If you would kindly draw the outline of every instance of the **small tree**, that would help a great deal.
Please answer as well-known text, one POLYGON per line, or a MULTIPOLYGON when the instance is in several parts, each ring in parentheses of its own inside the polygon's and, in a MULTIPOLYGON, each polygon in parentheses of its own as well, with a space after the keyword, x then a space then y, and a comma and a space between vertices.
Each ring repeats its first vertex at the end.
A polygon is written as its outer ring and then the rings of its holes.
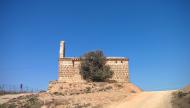
POLYGON ((90 81, 95 81, 99 82, 101 81, 105 81, 109 78, 111 78, 113 74, 113 72, 107 64, 106 66, 106 58, 103 53, 103 52, 98 50, 96 51, 89 52, 85 54, 81 57, 81 62, 80 73, 83 77, 85 80, 90 81))

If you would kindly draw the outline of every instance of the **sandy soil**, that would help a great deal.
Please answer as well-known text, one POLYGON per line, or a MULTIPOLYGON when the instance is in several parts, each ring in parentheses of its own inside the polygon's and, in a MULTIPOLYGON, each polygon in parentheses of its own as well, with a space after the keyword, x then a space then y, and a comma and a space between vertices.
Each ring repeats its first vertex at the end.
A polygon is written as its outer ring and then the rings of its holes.
MULTIPOLYGON (((123 94, 117 93, 112 93, 112 95, 109 94, 111 93, 105 93, 102 95, 98 93, 100 95, 104 97, 111 98, 113 100, 114 98, 113 97, 121 98, 121 100, 119 99, 115 99, 116 100, 120 100, 120 101, 116 101, 110 102, 108 103, 113 103, 105 106, 103 107, 106 108, 172 108, 171 103, 171 96, 173 91, 149 91, 147 92, 142 92, 134 94, 130 96, 124 96, 123 94), (107 95, 111 95, 109 96, 111 97, 107 96, 107 95), (121 96, 118 95, 120 94, 121 96)), ((26 94, 12 94, 8 95, 0 96, 0 104, 4 103, 11 99, 16 98, 20 96, 26 95, 30 95, 32 93, 28 94, 30 93, 26 94)), ((77 97, 73 97, 78 101, 82 98, 87 98, 88 96, 88 95, 94 95, 96 94, 87 94, 83 96, 85 97, 81 97, 84 95, 78 96, 80 99, 77 99, 77 97)), ((106 101, 106 99, 105 98, 101 99, 100 98, 101 97, 94 96, 90 96, 88 97, 96 97, 100 100, 102 100, 106 101)), ((56 99, 56 97, 53 98, 58 101, 58 100, 62 100, 59 95, 56 99)), ((44 96, 46 97, 47 100, 48 98, 48 96, 44 96)), ((64 95, 64 100, 66 98, 64 95)), ((61 96, 62 97, 63 99, 63 96, 61 96)), ((95 100, 97 100, 96 98, 95 100)), ((94 101, 93 102, 94 104, 94 101)))
POLYGON ((121 101, 117 103, 111 104, 113 105, 108 106, 108 108, 169 108, 173 107, 171 105, 171 93, 174 91, 154 91, 150 92, 143 92, 139 93, 136 95, 130 98, 126 98, 126 99, 121 101))
MULTIPOLYGON (((151 91, 141 92, 141 90, 135 86, 131 84, 127 84, 127 85, 122 88, 122 89, 115 91, 106 91, 90 93, 74 95, 64 95, 66 96, 60 95, 54 95, 47 93, 40 93, 38 94, 38 98, 42 101, 44 106, 53 105, 57 108, 60 106, 60 108, 64 107, 62 106, 68 104, 68 106, 77 105, 85 105, 89 104, 92 106, 103 105, 103 108, 172 108, 171 104, 172 92, 174 91, 151 91), (135 90, 137 92, 131 92, 131 90, 135 90)), ((8 95, 0 96, 0 104, 8 102, 10 99, 17 98, 24 95, 31 95, 31 93, 27 93, 29 94, 12 94, 8 95)))
POLYGON ((23 93, 21 94, 9 94, 1 96, 0 97, 0 104, 6 103, 7 102, 11 99, 21 97, 19 96, 29 95, 33 93, 23 93))

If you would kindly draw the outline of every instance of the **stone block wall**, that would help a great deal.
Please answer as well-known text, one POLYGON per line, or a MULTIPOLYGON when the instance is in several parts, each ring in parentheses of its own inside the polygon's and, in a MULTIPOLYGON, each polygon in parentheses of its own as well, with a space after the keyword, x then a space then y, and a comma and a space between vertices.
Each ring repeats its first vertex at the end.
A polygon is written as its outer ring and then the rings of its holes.
POLYGON ((59 72, 58 77, 58 81, 63 82, 84 82, 84 79, 83 81, 82 77, 79 72, 80 64, 80 63, 79 59, 71 58, 61 58, 63 59, 59 59, 59 70, 58 70, 59 72))
MULTIPOLYGON (((61 82, 85 82, 82 78, 82 77, 79 72, 80 72, 80 59, 78 58, 68 58, 64 57, 66 58, 60 58, 59 61, 59 68, 58 72, 59 70, 58 81, 61 82)), ((120 57, 118 58, 107 58, 107 62, 106 64, 110 66, 114 73, 112 78, 110 79, 114 80, 118 82, 129 82, 129 78, 128 63, 128 59, 126 58, 120 57)))
POLYGON ((107 59, 107 63, 106 64, 110 66, 111 70, 113 70, 114 73, 112 78, 111 79, 116 81, 119 82, 129 82, 129 74, 128 63, 128 59, 124 58, 126 59, 119 58, 115 58, 113 59, 107 59))

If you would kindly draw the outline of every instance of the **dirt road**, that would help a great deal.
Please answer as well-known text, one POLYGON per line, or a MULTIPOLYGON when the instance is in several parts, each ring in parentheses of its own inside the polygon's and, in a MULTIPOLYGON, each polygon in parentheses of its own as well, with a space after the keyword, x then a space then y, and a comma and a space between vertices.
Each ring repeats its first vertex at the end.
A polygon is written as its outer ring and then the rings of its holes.
POLYGON ((109 108, 171 108, 171 104, 170 99, 171 101, 171 95, 172 91, 156 91, 152 92, 144 92, 140 93, 135 96, 131 98, 126 99, 118 103, 116 103, 110 106, 109 108))

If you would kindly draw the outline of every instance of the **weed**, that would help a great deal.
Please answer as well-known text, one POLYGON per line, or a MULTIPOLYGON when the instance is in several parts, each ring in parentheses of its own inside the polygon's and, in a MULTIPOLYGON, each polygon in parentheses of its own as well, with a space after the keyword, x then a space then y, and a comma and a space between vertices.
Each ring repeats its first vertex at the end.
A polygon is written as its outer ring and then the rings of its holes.
POLYGON ((90 87, 86 87, 85 91, 86 93, 90 93, 91 92, 91 88, 90 87))
POLYGON ((131 93, 136 93, 136 91, 135 90, 131 90, 131 93))

